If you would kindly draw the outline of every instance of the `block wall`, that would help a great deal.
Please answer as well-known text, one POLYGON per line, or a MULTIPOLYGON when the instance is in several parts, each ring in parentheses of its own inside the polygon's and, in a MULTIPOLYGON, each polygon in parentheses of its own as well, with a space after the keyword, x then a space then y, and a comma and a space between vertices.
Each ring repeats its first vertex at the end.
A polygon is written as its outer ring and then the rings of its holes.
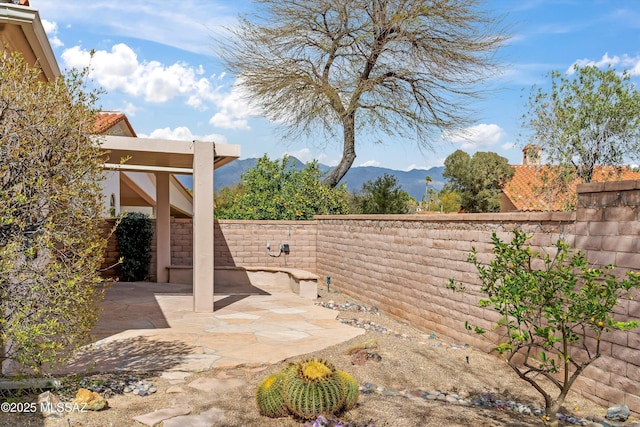
MULTIPOLYGON (((382 310, 426 332, 430 332, 489 351, 496 336, 490 333, 480 337, 463 329, 465 320, 489 330, 496 319, 494 311, 477 307, 479 283, 476 269, 465 260, 472 247, 476 248, 480 260, 488 261, 492 258, 490 238, 493 231, 504 240, 510 240, 514 227, 535 235, 531 243, 539 250, 554 252, 553 244, 559 237, 586 253, 588 260, 597 266, 616 265, 618 274, 640 271, 640 181, 582 184, 578 189, 578 206, 575 213, 529 213, 410 216, 317 216, 318 228, 317 274, 331 277, 332 286, 382 310), (444 287, 450 278, 467 284, 468 293, 459 294, 448 290, 444 287)), ((627 404, 634 413, 640 414, 640 332, 609 332, 601 341, 602 357, 591 365, 577 382, 575 388, 589 398, 603 405, 627 404)), ((616 320, 640 320, 640 293, 621 300, 614 312, 616 320)))
POLYGON ((215 235, 214 254, 216 266, 258 266, 281 267, 293 267, 307 270, 312 272, 316 271, 317 226, 316 221, 253 221, 217 220, 215 226, 215 235), (279 257, 269 255, 266 246, 267 241, 271 244, 270 253, 277 256, 281 244, 289 244, 290 254, 281 253, 279 257))
POLYGON ((467 321, 489 330, 496 317, 492 310, 477 307, 480 283, 474 266, 465 261, 474 246, 481 261, 491 259, 491 236, 494 231, 502 240, 511 240, 511 231, 517 228, 534 235, 532 243, 541 250, 553 251, 552 244, 559 238, 567 239, 573 232, 575 217, 570 213, 512 213, 506 214, 384 215, 318 217, 318 242, 317 269, 321 277, 330 276, 332 286, 426 332, 432 332, 459 342, 469 343, 489 351, 495 335, 488 334, 489 341, 466 331, 463 324, 467 321), (445 288, 450 278, 466 284, 467 293, 456 293, 445 288))
POLYGON ((102 230, 103 234, 107 239, 107 245, 104 253, 103 260, 100 270, 101 276, 105 278, 119 277, 121 273, 118 265, 118 261, 120 257, 120 252, 119 252, 117 239, 115 233, 115 219, 109 218, 104 221, 102 225, 102 230))
MULTIPOLYGON (((585 184, 578 186, 578 205, 576 211, 575 245, 586 252, 590 262, 602 266, 613 264, 621 275, 627 271, 640 272, 640 181, 619 181, 615 182, 585 184)), ((602 357, 586 370, 583 378, 578 380, 578 385, 583 393, 594 401, 603 405, 626 403, 634 413, 640 414, 640 330, 627 332, 617 332, 605 335, 601 347, 602 357)), ((622 299, 615 311, 615 320, 640 320, 640 293, 635 293, 628 299, 622 299)))

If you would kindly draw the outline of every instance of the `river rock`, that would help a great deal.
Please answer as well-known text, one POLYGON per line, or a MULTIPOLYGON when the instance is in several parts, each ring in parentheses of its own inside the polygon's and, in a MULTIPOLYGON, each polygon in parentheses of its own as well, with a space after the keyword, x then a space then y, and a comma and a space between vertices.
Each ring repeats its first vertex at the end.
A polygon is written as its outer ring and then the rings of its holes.
POLYGON ((624 422, 629 418, 630 414, 630 408, 626 405, 615 405, 615 406, 608 408, 605 418, 612 421, 617 421, 624 422))

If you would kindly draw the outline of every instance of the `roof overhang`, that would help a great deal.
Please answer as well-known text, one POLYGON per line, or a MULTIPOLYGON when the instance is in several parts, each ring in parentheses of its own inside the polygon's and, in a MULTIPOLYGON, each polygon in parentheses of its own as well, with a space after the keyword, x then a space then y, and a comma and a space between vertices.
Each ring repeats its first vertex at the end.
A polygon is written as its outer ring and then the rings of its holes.
POLYGON ((0 7, 0 42, 5 43, 10 50, 21 52, 26 62, 33 66, 37 64, 41 69, 46 79, 52 80, 58 77, 61 73, 37 10, 30 7, 1 2, 0 7))
MULTIPOLYGON (((153 172, 166 172, 180 174, 189 174, 193 173, 194 151, 195 141, 184 141, 107 135, 105 136, 98 136, 101 147, 105 152, 105 168, 108 169, 153 172)), ((240 145, 224 144, 211 142, 214 146, 214 169, 222 166, 240 157, 240 145)))

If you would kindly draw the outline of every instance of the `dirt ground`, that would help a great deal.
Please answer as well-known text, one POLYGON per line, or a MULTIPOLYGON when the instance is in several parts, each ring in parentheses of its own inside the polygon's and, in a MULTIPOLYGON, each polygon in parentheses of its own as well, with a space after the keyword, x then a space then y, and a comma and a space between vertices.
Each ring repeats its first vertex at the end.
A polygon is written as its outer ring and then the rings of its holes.
MULTIPOLYGON (((255 392, 257 384, 268 375, 278 371, 289 362, 310 357, 324 358, 354 376, 361 386, 370 392, 361 394, 356 408, 342 415, 340 419, 359 427, 367 425, 379 427, 444 426, 543 426, 541 418, 531 415, 524 415, 507 408, 469 406, 422 398, 420 394, 437 391, 463 396, 468 401, 477 398, 511 401, 542 408, 542 399, 536 391, 510 371, 504 361, 469 347, 447 342, 397 322, 381 314, 340 311, 339 317, 347 319, 358 318, 360 323, 372 322, 390 332, 384 333, 369 329, 364 335, 342 344, 274 365, 264 366, 244 366, 231 369, 219 369, 191 374, 183 380, 161 378, 158 373, 136 374, 156 385, 158 391, 150 396, 116 395, 109 397, 109 409, 97 412, 71 413, 60 419, 44 419, 39 415, 0 414, 0 426, 97 427, 144 426, 132 418, 159 409, 188 404, 192 415, 202 413, 214 407, 224 411, 224 421, 216 422, 215 426, 305 426, 305 421, 288 418, 272 419, 260 416, 255 403, 255 392), (194 381, 210 378, 240 380, 241 386, 221 393, 199 390, 188 385, 194 381), (349 350, 370 340, 375 340, 378 347, 367 350, 372 356, 362 365, 354 365, 349 350)), ((589 416, 604 417, 606 409, 571 392, 565 404, 564 413, 585 419, 589 416)), ((320 302, 332 301, 337 305, 356 301, 342 294, 321 292, 320 302)), ((73 385, 66 392, 59 392, 63 400, 70 399, 73 385)), ((106 373, 93 378, 111 378, 106 373)), ((639 419, 630 419, 624 425, 629 425, 639 419)))

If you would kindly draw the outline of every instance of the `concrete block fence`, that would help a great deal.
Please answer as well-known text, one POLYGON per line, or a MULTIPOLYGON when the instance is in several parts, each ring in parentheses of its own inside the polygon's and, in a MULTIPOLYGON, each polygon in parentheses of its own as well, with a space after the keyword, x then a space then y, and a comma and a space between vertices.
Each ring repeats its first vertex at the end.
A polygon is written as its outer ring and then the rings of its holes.
MULTIPOLYGON (((215 223, 215 262, 217 266, 284 266, 308 270, 320 275, 319 286, 324 286, 326 277, 331 276, 331 287, 352 296, 424 331, 490 351, 497 335, 480 336, 467 332, 464 327, 465 320, 490 330, 496 316, 493 310, 478 308, 479 282, 475 268, 465 260, 474 246, 481 260, 489 261, 492 256, 491 236, 494 232, 504 240, 510 240, 515 228, 534 235, 531 243, 537 250, 555 252, 554 243, 560 238, 586 253, 590 262, 600 266, 615 264, 620 272, 640 270, 640 181, 617 182, 586 184, 578 186, 578 205, 575 213, 555 212, 481 214, 414 215, 319 216, 313 221, 243 221, 221 220, 215 223), (289 244, 291 251, 288 256, 270 257, 265 249, 268 241, 276 254, 281 243, 289 244), (468 292, 460 294, 446 289, 449 278, 466 283, 468 292)), ((585 396, 603 405, 626 403, 635 414, 640 415, 640 332, 616 332, 603 337, 601 358, 588 368, 574 387, 585 396)), ((191 219, 172 219, 172 265, 191 265, 191 219)), ((620 319, 640 319, 640 294, 624 300, 616 307, 615 315, 620 319)))

